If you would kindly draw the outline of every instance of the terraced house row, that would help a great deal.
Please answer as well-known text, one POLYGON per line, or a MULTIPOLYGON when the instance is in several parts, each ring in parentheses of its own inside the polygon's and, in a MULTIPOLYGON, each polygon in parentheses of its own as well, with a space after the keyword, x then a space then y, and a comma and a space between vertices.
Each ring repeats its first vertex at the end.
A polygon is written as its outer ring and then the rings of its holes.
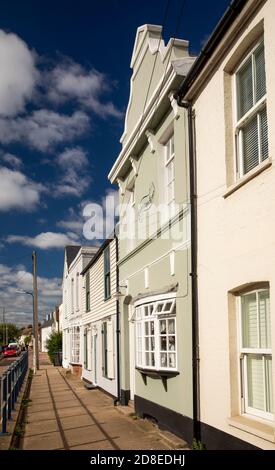
POLYGON ((115 405, 125 406, 132 400, 137 414, 153 418, 157 423, 191 442, 194 438, 210 449, 275 449, 274 391, 275 301, 275 176, 274 171, 275 137, 275 41, 274 30, 275 4, 273 0, 234 0, 197 58, 190 56, 188 41, 173 38, 165 45, 160 26, 144 25, 137 30, 131 63, 132 75, 121 150, 110 170, 108 179, 119 187, 120 209, 118 228, 100 247, 67 247, 65 251, 63 286, 63 366, 79 373, 89 388, 98 387, 113 396, 115 405))

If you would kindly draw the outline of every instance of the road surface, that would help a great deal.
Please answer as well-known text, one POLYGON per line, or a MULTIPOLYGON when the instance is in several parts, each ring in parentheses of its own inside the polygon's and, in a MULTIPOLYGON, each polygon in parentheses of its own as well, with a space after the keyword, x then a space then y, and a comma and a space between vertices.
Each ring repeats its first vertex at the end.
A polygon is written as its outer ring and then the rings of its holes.
POLYGON ((19 355, 18 357, 14 357, 4 358, 0 360, 0 375, 4 373, 7 368, 15 361, 17 361, 20 357, 19 355))

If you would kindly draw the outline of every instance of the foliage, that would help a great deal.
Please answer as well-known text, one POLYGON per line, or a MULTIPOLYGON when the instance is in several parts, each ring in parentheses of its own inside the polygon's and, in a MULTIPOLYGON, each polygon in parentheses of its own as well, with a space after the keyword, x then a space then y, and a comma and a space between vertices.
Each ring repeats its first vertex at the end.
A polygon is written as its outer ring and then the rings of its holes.
POLYGON ((24 338, 24 342, 26 346, 27 345, 31 342, 31 336, 27 336, 24 338))
POLYGON ((62 351, 62 333, 60 332, 53 332, 49 337, 46 342, 46 346, 48 353, 50 359, 53 364, 54 361, 54 353, 60 351, 62 351))
POLYGON ((8 339, 7 344, 10 342, 15 341, 20 336, 21 332, 19 328, 14 324, 10 323, 5 324, 1 323, 0 326, 0 344, 4 344, 6 334, 6 330, 7 330, 8 336, 7 341, 8 339))
POLYGON ((193 439, 192 448, 194 450, 206 450, 206 448, 204 444, 200 441, 195 439, 193 439))

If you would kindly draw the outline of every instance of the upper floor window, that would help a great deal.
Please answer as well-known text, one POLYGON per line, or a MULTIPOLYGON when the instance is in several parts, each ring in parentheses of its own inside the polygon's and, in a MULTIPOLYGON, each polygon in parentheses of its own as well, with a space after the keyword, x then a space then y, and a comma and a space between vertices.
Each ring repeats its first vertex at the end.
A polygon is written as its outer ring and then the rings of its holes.
POLYGON ((110 269, 110 246, 108 246, 104 251, 104 296, 105 300, 109 299, 111 295, 111 288, 110 269))
POLYGON ((268 131, 267 114, 266 91, 265 54, 264 53, 264 43, 261 41, 253 50, 240 66, 236 73, 236 96, 237 112, 236 133, 237 161, 239 178, 244 175, 268 158, 268 131))
POLYGON ((166 144, 165 149, 165 201, 169 208, 170 209, 173 205, 175 201, 175 156, 174 139, 174 135, 172 135, 166 144))
POLYGON ((86 286, 86 312, 89 312, 90 310, 90 272, 88 271, 85 278, 86 286))
POLYGON ((74 280, 72 277, 71 282, 71 312, 74 313, 74 280))
POLYGON ((79 273, 77 273, 76 278, 76 310, 79 310, 79 273))
POLYGON ((246 413, 268 419, 273 419, 272 384, 272 361, 271 338, 270 311, 269 289, 260 289, 240 296, 241 331, 240 343, 242 381, 243 411, 246 413))
POLYGON ((139 367, 160 370, 176 370, 177 365, 176 348, 176 298, 171 298, 164 300, 160 300, 135 307, 135 311, 136 353, 136 365, 139 367))

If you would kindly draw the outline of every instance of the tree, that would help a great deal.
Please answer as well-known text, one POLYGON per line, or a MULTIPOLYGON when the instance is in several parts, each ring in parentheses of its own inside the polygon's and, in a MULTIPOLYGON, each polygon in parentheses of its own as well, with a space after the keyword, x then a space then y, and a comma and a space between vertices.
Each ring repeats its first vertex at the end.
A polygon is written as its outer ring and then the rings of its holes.
POLYGON ((3 324, 4 323, 0 324, 0 344, 4 345, 6 338, 7 340, 7 345, 9 342, 16 341, 20 335, 21 332, 19 328, 14 324, 11 323, 3 324), (7 338, 6 335, 6 331, 7 333, 7 338))
POLYGON ((48 339, 46 341, 46 348, 48 352, 49 357, 52 363, 54 362, 54 353, 59 352, 57 351, 62 351, 62 333, 60 332, 52 332, 48 339))

